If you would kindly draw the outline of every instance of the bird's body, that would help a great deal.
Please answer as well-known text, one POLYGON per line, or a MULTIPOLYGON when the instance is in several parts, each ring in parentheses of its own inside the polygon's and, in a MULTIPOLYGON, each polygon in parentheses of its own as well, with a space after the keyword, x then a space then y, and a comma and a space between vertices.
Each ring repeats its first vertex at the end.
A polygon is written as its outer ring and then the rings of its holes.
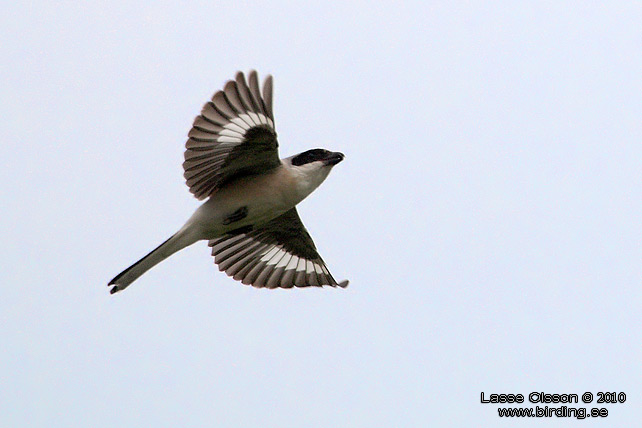
POLYGON ((198 235, 201 239, 213 239, 231 231, 254 225, 259 227, 266 222, 284 213, 295 206, 316 189, 327 175, 321 172, 315 177, 309 177, 291 168, 281 167, 265 174, 242 177, 219 189, 205 202, 197 209, 186 225, 188 228, 198 230, 198 235), (234 221, 234 216, 240 210, 244 217, 234 221))
POLYGON ((343 154, 320 149, 313 149, 285 159, 278 159, 276 136, 271 108, 272 80, 269 76, 264 85, 263 96, 259 93, 256 72, 251 72, 249 87, 242 73, 238 73, 236 80, 227 82, 224 91, 218 91, 196 119, 186 146, 185 176, 190 189, 199 199, 208 198, 195 212, 180 230, 153 251, 110 281, 113 293, 124 289, 153 266, 178 251, 200 240, 208 240, 220 269, 246 284, 268 288, 316 285, 347 286, 347 281, 338 284, 331 276, 297 214, 295 206, 316 189, 327 177, 332 167, 343 159, 343 154))
POLYGON ((204 239, 211 239, 220 236, 226 232, 249 225, 259 225, 295 206, 299 201, 292 190, 293 186, 289 185, 292 178, 287 170, 280 168, 266 174, 247 177, 242 178, 221 188, 199 207, 190 220, 198 225, 204 239), (232 222, 234 214, 243 208, 247 210, 244 217, 232 222))

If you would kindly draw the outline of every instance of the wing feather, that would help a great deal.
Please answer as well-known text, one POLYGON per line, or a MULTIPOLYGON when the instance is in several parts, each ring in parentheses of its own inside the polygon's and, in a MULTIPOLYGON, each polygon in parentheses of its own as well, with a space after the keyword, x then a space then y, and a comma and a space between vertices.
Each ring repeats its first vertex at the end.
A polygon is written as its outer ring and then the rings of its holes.
MULTIPOLYGON (((239 71, 236 76, 237 89, 239 96, 244 108, 248 112, 258 111, 258 106, 254 104, 247 85, 244 74, 239 71)), ((256 125, 260 124, 257 121, 255 124, 256 125)))
POLYGON ((316 249, 313 242, 302 223, 295 208, 294 208, 253 231, 237 234, 230 234, 209 241, 209 245, 220 270, 244 284, 256 287, 277 288, 285 288, 313 286, 347 286, 347 281, 339 283, 332 277, 316 249))
POLYGON ((264 83, 263 90, 263 101, 265 110, 268 117, 273 117, 272 106, 273 82, 272 76, 267 76, 264 83))
POLYGON ((264 109, 258 82, 258 74, 254 70, 249 73, 249 85, 250 93, 254 101, 254 105, 256 106, 258 111, 264 115, 267 115, 264 109))
POLYGON ((249 87, 242 72, 238 72, 235 79, 226 82, 222 90, 216 92, 203 107, 199 116, 195 118, 186 143, 185 160, 183 164, 185 178, 191 192, 199 199, 204 199, 228 183, 244 175, 264 173, 279 166, 278 145, 272 112, 272 99, 273 85, 271 75, 266 78, 261 96, 256 71, 251 71, 249 77, 249 87))

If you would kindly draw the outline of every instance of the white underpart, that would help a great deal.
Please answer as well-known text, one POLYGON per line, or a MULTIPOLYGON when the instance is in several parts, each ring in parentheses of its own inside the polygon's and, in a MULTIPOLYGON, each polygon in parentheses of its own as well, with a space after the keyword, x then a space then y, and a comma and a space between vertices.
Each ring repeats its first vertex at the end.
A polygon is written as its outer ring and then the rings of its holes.
POLYGON ((310 163, 298 166, 290 166, 289 170, 295 177, 295 190, 298 196, 298 202, 304 199, 316 189, 327 177, 331 169, 330 167, 326 167, 323 162, 320 161, 310 162, 310 163))

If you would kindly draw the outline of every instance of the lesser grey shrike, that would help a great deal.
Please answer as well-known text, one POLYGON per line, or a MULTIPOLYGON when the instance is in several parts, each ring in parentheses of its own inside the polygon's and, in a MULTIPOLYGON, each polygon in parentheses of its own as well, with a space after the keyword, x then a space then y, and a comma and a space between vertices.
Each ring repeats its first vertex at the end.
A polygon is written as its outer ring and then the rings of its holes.
POLYGON ((299 217, 295 207, 324 181, 333 167, 344 159, 344 154, 323 149, 313 149, 285 159, 279 158, 272 106, 273 76, 266 77, 261 94, 256 71, 250 71, 247 82, 242 72, 237 72, 235 80, 230 80, 204 106, 189 132, 185 150, 184 176, 191 192, 200 200, 207 199, 195 212, 180 230, 147 255, 119 274, 109 282, 112 294, 124 289, 152 267, 178 251, 201 240, 208 240, 219 269, 244 284, 256 287, 284 288, 328 285, 346 287, 349 281, 337 282, 330 273, 299 217))

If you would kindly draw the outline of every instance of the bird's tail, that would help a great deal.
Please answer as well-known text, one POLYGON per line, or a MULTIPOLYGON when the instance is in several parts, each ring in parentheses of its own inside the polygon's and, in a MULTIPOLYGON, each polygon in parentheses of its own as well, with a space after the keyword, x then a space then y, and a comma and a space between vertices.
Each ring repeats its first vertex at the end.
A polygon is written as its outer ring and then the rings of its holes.
POLYGON ((124 289, 146 272, 153 267, 173 254, 190 245, 200 240, 192 234, 188 228, 184 227, 148 254, 113 278, 108 284, 108 286, 115 285, 109 292, 113 294, 124 289))

